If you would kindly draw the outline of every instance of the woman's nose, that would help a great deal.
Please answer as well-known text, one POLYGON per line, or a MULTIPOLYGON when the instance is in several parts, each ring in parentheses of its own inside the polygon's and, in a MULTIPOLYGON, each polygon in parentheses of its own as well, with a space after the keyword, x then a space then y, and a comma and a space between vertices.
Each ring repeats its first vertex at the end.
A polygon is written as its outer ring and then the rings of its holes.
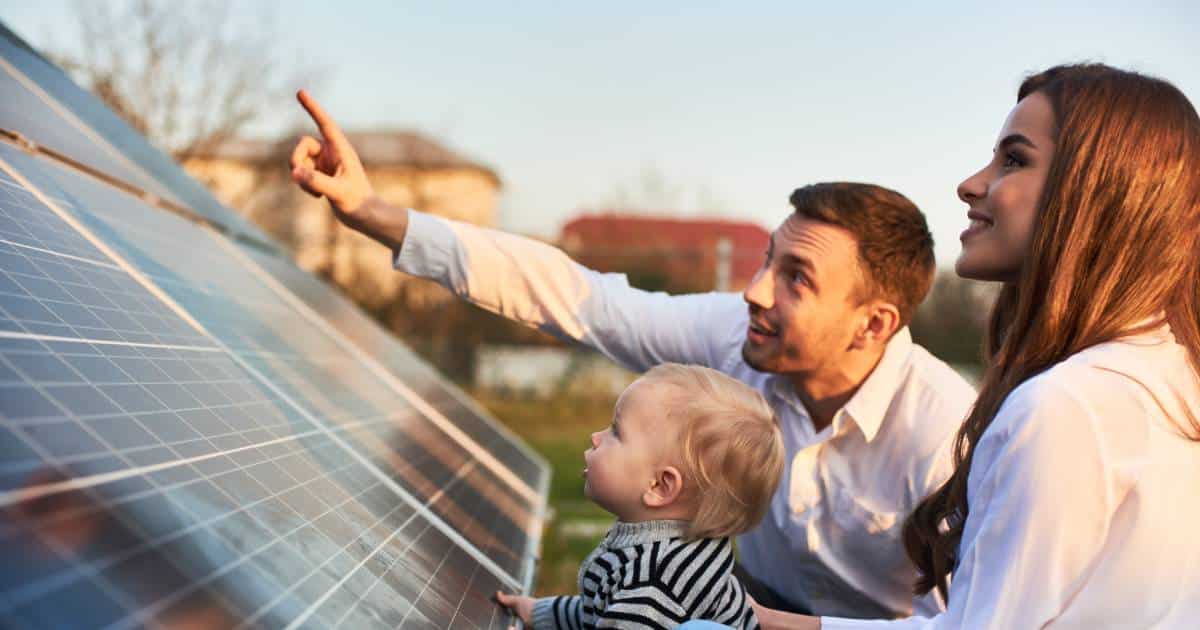
POLYGON ((986 196, 986 180, 984 175, 986 170, 986 167, 972 175, 959 184, 956 190, 958 198, 968 204, 970 204, 986 196))

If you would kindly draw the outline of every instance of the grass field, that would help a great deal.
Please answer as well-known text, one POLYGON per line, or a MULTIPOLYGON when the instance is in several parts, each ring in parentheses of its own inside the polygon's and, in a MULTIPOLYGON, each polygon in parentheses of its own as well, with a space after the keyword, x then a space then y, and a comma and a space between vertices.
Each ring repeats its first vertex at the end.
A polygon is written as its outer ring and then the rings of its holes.
POLYGON ((553 475, 549 492, 550 515, 544 535, 535 591, 536 595, 571 594, 577 590, 576 580, 579 564, 596 545, 613 521, 612 516, 586 499, 583 493, 583 453, 589 445, 590 434, 610 424, 614 398, 599 396, 589 397, 567 394, 546 398, 503 396, 488 391, 477 391, 472 394, 487 408, 549 461, 553 475))

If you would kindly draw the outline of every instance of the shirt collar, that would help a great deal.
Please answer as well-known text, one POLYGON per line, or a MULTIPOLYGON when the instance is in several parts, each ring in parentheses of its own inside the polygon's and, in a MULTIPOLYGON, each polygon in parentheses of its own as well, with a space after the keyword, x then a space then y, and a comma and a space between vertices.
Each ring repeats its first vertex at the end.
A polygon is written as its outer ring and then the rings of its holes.
POLYGON ((914 345, 909 330, 906 326, 896 333, 888 343, 884 353, 877 365, 844 407, 842 411, 852 419, 862 432, 867 442, 871 442, 879 430, 885 414, 896 394, 914 345))
POLYGON ((634 523, 619 521, 615 522, 603 541, 604 545, 611 549, 624 548, 682 537, 686 532, 689 525, 688 521, 670 520, 656 520, 634 523))

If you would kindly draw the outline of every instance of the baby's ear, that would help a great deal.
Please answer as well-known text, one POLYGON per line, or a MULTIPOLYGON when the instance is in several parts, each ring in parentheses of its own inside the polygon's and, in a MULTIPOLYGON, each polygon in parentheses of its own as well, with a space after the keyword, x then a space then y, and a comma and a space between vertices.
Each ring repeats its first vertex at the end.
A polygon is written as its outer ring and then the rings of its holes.
POLYGON ((682 474, 675 466, 665 466, 656 469, 654 477, 643 494, 642 501, 646 507, 659 508, 668 506, 676 502, 682 494, 684 484, 682 474))

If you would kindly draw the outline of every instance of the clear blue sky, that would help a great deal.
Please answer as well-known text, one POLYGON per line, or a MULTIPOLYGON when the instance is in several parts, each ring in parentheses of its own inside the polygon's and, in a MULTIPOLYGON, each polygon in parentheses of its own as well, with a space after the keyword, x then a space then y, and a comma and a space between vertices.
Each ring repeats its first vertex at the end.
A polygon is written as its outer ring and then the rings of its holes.
MULTIPOLYGON (((1096 60, 1164 76, 1200 104, 1200 1, 1178 0, 1166 2, 1047 3, 921 3, 913 8, 885 2, 810 6, 805 3, 687 3, 703 7, 638 2, 568 3, 288 2, 277 9, 281 48, 289 58, 310 60, 326 72, 317 95, 346 127, 388 126, 425 130, 464 154, 495 167, 505 182, 500 224, 508 229, 548 236, 581 208, 596 208, 620 198, 619 190, 640 191, 650 171, 673 193, 657 197, 682 214, 714 211, 773 227, 788 213, 788 192, 805 183, 832 179, 876 182, 905 192, 930 216, 940 264, 950 264, 960 251, 957 236, 966 223, 964 206, 954 196, 955 185, 989 158, 992 144, 1024 74, 1063 61, 1096 60)), ((34 43, 72 38, 70 3, 63 0, 10 0, 0 7, 0 19, 34 43)))

